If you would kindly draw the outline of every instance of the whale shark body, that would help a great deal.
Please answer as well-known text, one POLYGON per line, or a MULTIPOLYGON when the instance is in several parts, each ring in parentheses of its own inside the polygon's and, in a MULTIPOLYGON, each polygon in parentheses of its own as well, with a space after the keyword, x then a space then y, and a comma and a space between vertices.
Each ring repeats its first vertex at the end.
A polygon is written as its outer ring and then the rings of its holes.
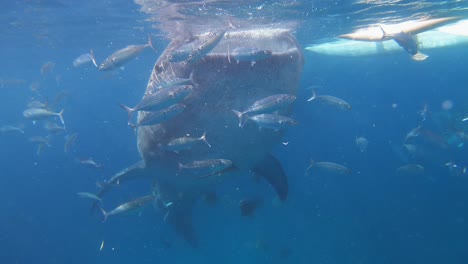
MULTIPOLYGON (((200 60, 194 63, 180 62, 170 62, 167 57, 176 44, 170 44, 155 64, 145 94, 154 92, 165 81, 178 78, 191 78, 193 82, 193 92, 181 102, 187 107, 182 113, 171 119, 160 124, 137 127, 137 145, 142 160, 118 173, 108 180, 99 195, 100 196, 117 184, 121 184, 130 179, 152 178, 155 197, 165 221, 174 226, 176 231, 191 245, 196 247, 198 243, 197 235, 191 221, 191 213, 200 197, 214 194, 219 184, 248 180, 250 172, 262 177, 272 186, 281 200, 286 200, 288 193, 288 182, 280 162, 270 153, 275 146, 280 143, 285 130, 276 131, 267 129, 260 129, 253 123, 248 123, 243 127, 239 127, 237 116, 233 113, 232 109, 245 109, 255 101, 276 94, 296 94, 303 66, 303 55, 295 39, 288 30, 275 29, 228 31, 217 46, 200 60), (181 164, 189 164, 195 161, 205 161, 212 159, 231 160, 233 166, 220 172, 211 173, 198 177, 187 173, 188 169, 181 170, 181 164), (272 52, 270 57, 258 61, 254 64, 248 61, 231 60, 229 51, 237 47, 253 47, 272 52), (200 135, 205 133, 210 143, 211 148, 204 144, 195 144, 189 149, 178 152, 169 151, 164 146, 173 139, 189 135, 200 135)), ((282 115, 289 116, 292 110, 291 106, 278 112, 282 115)), ((147 112, 139 111, 138 120, 143 119, 147 112)))

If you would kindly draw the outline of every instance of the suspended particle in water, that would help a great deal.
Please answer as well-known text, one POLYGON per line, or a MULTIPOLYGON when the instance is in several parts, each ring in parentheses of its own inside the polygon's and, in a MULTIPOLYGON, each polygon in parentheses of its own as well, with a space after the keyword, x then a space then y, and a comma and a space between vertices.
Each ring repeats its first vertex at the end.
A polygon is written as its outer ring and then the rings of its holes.
POLYGON ((448 110, 452 109, 454 104, 453 103, 451 100, 445 100, 444 102, 443 100, 441 107, 442 105, 442 109, 447 110, 448 110))

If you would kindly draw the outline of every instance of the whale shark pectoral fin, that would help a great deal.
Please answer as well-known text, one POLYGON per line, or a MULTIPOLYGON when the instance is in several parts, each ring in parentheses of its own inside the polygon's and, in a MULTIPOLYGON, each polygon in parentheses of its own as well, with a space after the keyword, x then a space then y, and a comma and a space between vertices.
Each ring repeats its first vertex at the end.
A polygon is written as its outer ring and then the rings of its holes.
POLYGON ((178 208, 170 209, 168 214, 166 214, 165 220, 174 226, 176 233, 184 238, 188 244, 194 248, 198 248, 198 238, 196 234, 192 223, 191 210, 187 209, 178 208))
POLYGON ((288 191, 288 183, 286 175, 279 161, 275 157, 271 155, 267 155, 264 159, 259 162, 252 170, 255 174, 264 178, 272 185, 281 200, 284 201, 287 199, 288 191))

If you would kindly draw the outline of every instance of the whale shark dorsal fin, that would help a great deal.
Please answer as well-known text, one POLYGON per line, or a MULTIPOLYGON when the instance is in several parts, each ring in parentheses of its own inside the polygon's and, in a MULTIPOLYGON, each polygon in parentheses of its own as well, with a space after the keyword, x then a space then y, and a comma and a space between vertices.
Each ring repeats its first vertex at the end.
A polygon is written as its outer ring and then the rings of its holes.
POLYGON ((265 158, 256 164, 256 165, 252 170, 256 175, 265 178, 272 186, 275 190, 279 197, 281 201, 285 201, 287 199, 288 191, 288 183, 286 175, 279 161, 275 157, 271 155, 267 155, 265 158))

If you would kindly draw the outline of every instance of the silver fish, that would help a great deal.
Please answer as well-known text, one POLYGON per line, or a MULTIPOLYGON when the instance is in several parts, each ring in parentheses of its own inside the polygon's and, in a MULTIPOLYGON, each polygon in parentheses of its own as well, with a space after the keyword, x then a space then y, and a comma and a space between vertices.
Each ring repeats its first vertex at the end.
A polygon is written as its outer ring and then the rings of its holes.
POLYGON ((99 71, 106 71, 114 69, 119 67, 131 60, 140 54, 145 48, 149 47, 156 51, 153 45, 151 37, 152 36, 148 36, 148 43, 143 45, 130 45, 113 53, 107 58, 105 60, 99 67, 99 71))
POLYGON ((27 84, 27 81, 22 79, 4 79, 0 78, 0 88, 12 87, 19 86, 23 86, 27 84))
POLYGON ((47 108, 48 104, 47 103, 43 103, 37 100, 34 100, 30 102, 27 105, 28 108, 47 108))
POLYGON ((144 206, 150 202, 155 200, 155 196, 153 195, 150 195, 146 196, 140 197, 120 205, 108 212, 101 208, 100 209, 104 216, 103 222, 105 222, 109 216, 116 215, 129 212, 140 208, 144 206))
POLYGON ((34 137, 30 137, 29 140, 30 142, 39 144, 43 144, 49 147, 51 146, 50 143, 50 139, 49 137, 33 136, 34 137))
POLYGON ((244 116, 245 114, 254 115, 271 112, 282 109, 292 104, 295 100, 297 96, 286 94, 278 94, 276 95, 272 95, 256 101, 250 106, 242 112, 234 110, 233 111, 239 119, 239 127, 242 127, 245 121, 244 116))
POLYGON ((55 133, 55 134, 63 132, 66 130, 64 126, 60 126, 55 123, 51 122, 47 122, 46 124, 45 122, 44 128, 47 132, 51 133, 55 133))
POLYGON ((339 98, 333 96, 327 95, 323 95, 317 96, 314 90, 313 91, 312 89, 313 93, 312 97, 307 100, 309 102, 314 100, 319 101, 320 101, 329 105, 335 107, 339 109, 346 110, 351 110, 352 108, 352 106, 350 104, 343 100, 339 98))
POLYGON ((0 132, 5 132, 3 133, 10 132, 19 132, 23 134, 24 134, 24 130, 20 127, 18 127, 10 125, 3 125, 1 126, 0 127, 0 132))
POLYGON ((49 137, 45 137, 36 136, 29 138, 29 141, 33 143, 37 144, 36 156, 37 155, 39 156, 45 148, 46 147, 51 147, 50 143, 50 139, 49 137))
POLYGON ((173 118, 179 114, 184 110, 186 106, 182 104, 175 104, 165 109, 154 112, 147 112, 145 116, 141 119, 138 121, 136 125, 129 123, 130 126, 134 127, 154 125, 160 123, 164 122, 173 118))
POLYGON ((73 66, 75 67, 79 67, 83 65, 87 64, 91 62, 93 63, 95 67, 98 67, 92 50, 89 51, 91 52, 83 54, 76 58, 73 62, 73 66))
POLYGON ((352 172, 351 170, 344 166, 333 162, 317 162, 313 160, 310 160, 310 165, 307 167, 306 172, 307 172, 314 167, 317 168, 327 171, 335 173, 344 174, 351 174, 352 172))
POLYGON ((87 159, 78 159, 78 162, 83 165, 99 169, 102 169, 104 167, 103 164, 95 162, 91 157, 87 159))
POLYGON ((64 149, 64 153, 68 153, 73 145, 74 145, 78 137, 78 133, 72 133, 74 134, 66 135, 65 138, 64 149))
POLYGON ((194 84, 193 77, 193 71, 188 78, 172 78, 168 80, 163 80, 163 81, 156 84, 153 90, 163 89, 166 88, 174 86, 185 85, 189 85, 194 84))
POLYGON ((192 52, 196 44, 194 42, 190 42, 179 47, 173 49, 169 52, 168 59, 169 62, 179 62, 187 60, 192 52))
POLYGON ((189 137, 187 136, 174 139, 168 142, 166 146, 163 148, 166 150, 177 152, 183 150, 189 149, 195 144, 201 141, 203 141, 207 146, 211 148, 211 146, 206 139, 206 132, 204 132, 202 136, 198 138, 189 137))
POLYGON ((87 198, 92 199, 97 201, 102 202, 102 199, 96 195, 91 193, 85 192, 79 192, 76 194, 82 198, 87 198))
POLYGON ((201 160, 195 161, 185 164, 179 163, 179 169, 180 171, 184 170, 189 173, 196 176, 201 177, 205 177, 221 173, 227 169, 233 166, 232 161, 225 159, 208 159, 206 160, 201 160))
POLYGON ((51 61, 47 61, 49 62, 44 63, 41 67, 40 71, 41 75, 45 75, 52 72, 53 71, 55 67, 55 63, 51 61))
POLYGON ((264 128, 271 129, 277 131, 284 129, 293 125, 295 125, 299 123, 295 120, 291 118, 275 114, 258 114, 260 115, 251 116, 247 116, 248 119, 251 120, 257 124, 260 128, 264 128))
POLYGON ((409 164, 401 166, 397 170, 397 174, 408 174, 417 175, 424 174, 424 167, 418 164, 409 164))
POLYGON ((263 50, 258 48, 250 47, 236 47, 229 55, 229 56, 234 58, 237 62, 238 63, 242 61, 246 61, 255 62, 261 60, 267 59, 267 58, 271 57, 272 53, 270 50, 263 50))
POLYGON ((119 105, 126 111, 127 110, 129 121, 133 112, 138 111, 154 111, 163 109, 180 102, 186 97, 192 93, 193 89, 192 85, 184 85, 182 86, 177 86, 169 87, 165 89, 161 89, 152 94, 146 96, 141 100, 139 104, 132 108, 126 106, 122 104, 119 105))
POLYGON ((205 39, 204 40, 199 46, 192 50, 188 57, 186 61, 188 63, 194 63, 200 60, 201 59, 211 51, 221 40, 224 36, 227 31, 230 27, 228 27, 223 29, 212 32, 209 32, 205 39))
POLYGON ((407 133, 405 137, 404 142, 408 141, 411 138, 419 136, 419 135, 421 132, 421 126, 417 126, 419 127, 414 128, 407 133))
POLYGON ((49 110, 41 108, 30 108, 23 111, 23 116, 34 121, 39 120, 47 119, 54 116, 58 116, 64 125, 63 112, 65 110, 61 110, 59 113, 53 112, 49 110))

